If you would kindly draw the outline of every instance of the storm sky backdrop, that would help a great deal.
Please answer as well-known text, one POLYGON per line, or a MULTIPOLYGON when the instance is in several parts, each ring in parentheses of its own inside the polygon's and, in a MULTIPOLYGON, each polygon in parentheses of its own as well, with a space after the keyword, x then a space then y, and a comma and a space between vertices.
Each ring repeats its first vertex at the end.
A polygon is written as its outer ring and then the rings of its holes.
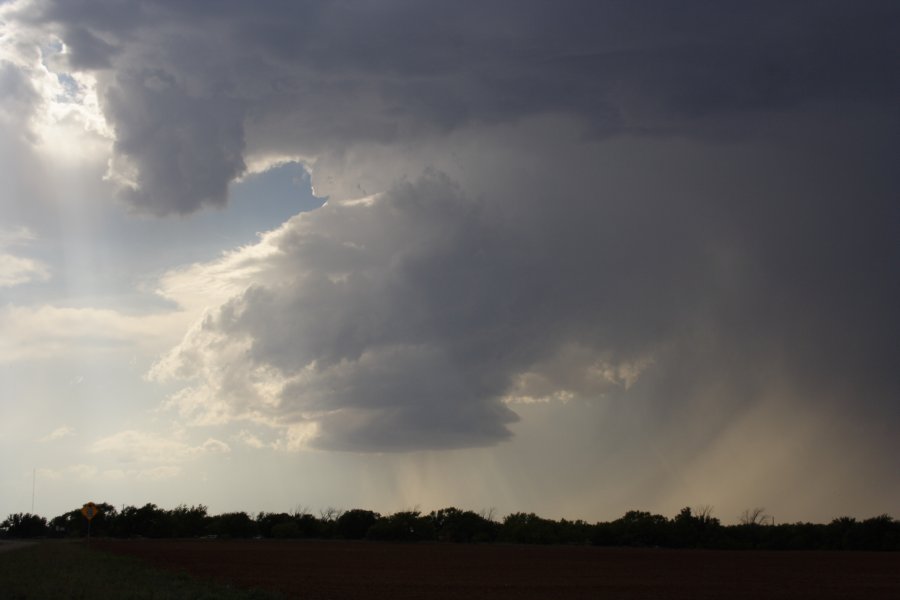
POLYGON ((711 505, 725 523, 758 505, 781 521, 900 515, 900 7, 895 1, 417 1, 5 0, 0 8, 0 515, 30 510, 36 468, 35 512, 52 516, 92 500, 124 504, 207 504, 212 512, 366 507, 384 512, 448 506, 599 520, 637 508, 671 515, 684 506, 711 505))

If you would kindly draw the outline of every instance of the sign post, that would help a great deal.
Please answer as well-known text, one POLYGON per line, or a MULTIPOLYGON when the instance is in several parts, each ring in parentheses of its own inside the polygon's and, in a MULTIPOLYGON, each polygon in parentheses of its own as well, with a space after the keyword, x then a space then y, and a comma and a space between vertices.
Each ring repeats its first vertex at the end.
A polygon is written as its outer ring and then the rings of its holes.
POLYGON ((99 507, 92 502, 88 502, 82 507, 81 512, 86 519, 88 523, 88 528, 87 539, 89 544, 90 540, 91 530, 91 523, 92 519, 102 512, 99 507))

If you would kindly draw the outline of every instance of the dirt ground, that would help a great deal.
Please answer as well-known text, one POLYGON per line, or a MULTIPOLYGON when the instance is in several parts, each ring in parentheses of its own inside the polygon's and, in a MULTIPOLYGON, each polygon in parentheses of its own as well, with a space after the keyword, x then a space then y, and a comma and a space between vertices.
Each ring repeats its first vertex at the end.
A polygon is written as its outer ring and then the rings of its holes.
POLYGON ((0 540, 0 552, 9 551, 24 548, 33 545, 36 542, 30 541, 5 540, 0 540))
POLYGON ((790 552, 630 549, 565 546, 406 544, 338 541, 96 540, 91 544, 98 549, 140 557, 158 565, 247 586, 279 591, 287 596, 308 599, 538 599, 732 599, 900 599, 900 553, 836 552, 790 552))

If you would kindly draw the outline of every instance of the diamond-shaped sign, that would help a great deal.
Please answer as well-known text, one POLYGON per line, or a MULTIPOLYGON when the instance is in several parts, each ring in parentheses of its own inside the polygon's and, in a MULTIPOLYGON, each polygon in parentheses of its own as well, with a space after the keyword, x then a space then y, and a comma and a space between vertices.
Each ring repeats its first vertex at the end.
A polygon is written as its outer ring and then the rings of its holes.
POLYGON ((99 507, 92 502, 89 502, 82 507, 81 511, 84 517, 89 521, 90 521, 95 517, 102 512, 99 507))

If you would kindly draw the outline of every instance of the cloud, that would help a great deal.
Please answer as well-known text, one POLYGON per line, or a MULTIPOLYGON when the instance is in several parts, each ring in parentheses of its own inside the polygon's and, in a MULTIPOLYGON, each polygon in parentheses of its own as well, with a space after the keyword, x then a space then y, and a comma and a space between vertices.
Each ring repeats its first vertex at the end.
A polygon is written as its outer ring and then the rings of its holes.
POLYGON ((31 230, 25 227, 21 227, 13 230, 0 230, 0 247, 5 247, 28 244, 36 242, 38 238, 31 230))
POLYGON ((177 465, 165 465, 142 469, 110 469, 100 470, 96 465, 76 464, 60 468, 43 468, 37 470, 37 475, 44 479, 77 481, 81 480, 98 481, 119 481, 125 479, 137 481, 159 481, 175 477, 182 473, 182 468, 177 465))
POLYGON ((260 242, 278 249, 250 278, 252 285, 226 302, 220 310, 206 318, 178 348, 156 366, 151 375, 158 379, 197 376, 203 383, 172 398, 183 414, 208 422, 210 418, 255 418, 295 426, 306 423, 317 425, 317 444, 344 448, 354 439, 360 448, 408 449, 425 445, 454 446, 491 443, 510 434, 504 426, 516 418, 495 396, 497 381, 474 382, 469 367, 460 364, 460 349, 447 348, 441 338, 447 331, 428 331, 428 322, 445 329, 452 323, 442 323, 424 307, 415 323, 400 295, 408 276, 403 244, 396 248, 382 240, 398 239, 407 226, 415 224, 409 260, 415 260, 415 241, 443 252, 455 253, 456 239, 470 225, 479 225, 470 204, 448 180, 436 175, 384 198, 394 205, 385 210, 378 204, 327 207, 296 218, 260 242), (292 321, 272 329, 268 316, 294 314, 292 321), (324 226, 322 221, 346 224, 355 237, 324 226), (271 279, 272 287, 260 284, 271 279))
POLYGON ((43 478, 55 480, 70 478, 75 480, 96 478, 100 472, 98 468, 94 465, 82 464, 74 464, 61 468, 42 468, 37 470, 36 474, 43 478))
POLYGON ((153 463, 166 465, 183 462, 212 454, 226 454, 230 452, 230 447, 222 441, 210 438, 198 446, 192 446, 184 442, 151 433, 134 430, 126 430, 95 441, 89 449, 92 453, 109 455, 122 463, 153 463))
MULTIPOLYGON (((512 436, 517 402, 556 401, 646 403, 648 419, 670 419, 668 427, 716 407, 711 421, 719 424, 768 399, 776 386, 782 402, 828 410, 854 403, 860 418, 888 417, 896 384, 889 375, 890 335, 875 323, 895 321, 883 283, 890 269, 881 252, 888 247, 890 202, 880 165, 857 163, 849 154, 857 195, 867 198, 865 211, 846 199, 848 189, 821 175, 822 158, 773 144, 705 146, 686 141, 576 139, 564 122, 539 121, 517 134, 545 145, 524 147, 515 136, 460 137, 448 144, 447 173, 428 169, 362 201, 330 202, 319 210, 297 216, 253 245, 209 264, 197 264, 164 277, 163 294, 197 298, 188 278, 220 293, 218 309, 211 310, 151 372, 152 378, 189 382, 168 404, 186 418, 204 424, 249 420, 282 428, 284 448, 315 447, 359 451, 394 451, 491 445, 512 436)), ((392 168, 393 162, 372 158, 359 169, 392 168)), ((799 149, 820 143, 803 139, 799 149)))
MULTIPOLYGON (((590 402, 639 407, 645 431, 696 431, 706 442, 761 403, 785 404, 793 415, 814 409, 869 429, 898 421, 895 371, 898 292, 896 281, 896 34, 896 3, 711 3, 503 2, 461 8, 396 0, 377 3, 227 3, 210 12, 203 4, 159 0, 126 6, 87 0, 21 5, 7 18, 18 27, 45 28, 71 46, 51 59, 46 73, 23 58, 9 61, 10 107, 33 110, 54 74, 83 74, 114 134, 110 175, 135 210, 161 215, 224 205, 228 182, 281 157, 302 158, 325 205, 216 260, 174 270, 160 280, 160 293, 192 314, 206 311, 149 375, 184 384, 166 403, 188 420, 205 425, 241 420, 273 426, 281 449, 313 446, 367 452, 497 444, 514 434, 517 407, 536 402, 590 402)), ((92 315, 131 327, 117 315, 52 311, 46 315, 75 330, 92 315)), ((872 460, 884 464, 897 442, 872 434, 872 460)), ((14 310, 8 307, 5 322, 15 332, 14 310)), ((15 347, 30 348, 20 328, 15 347)))
POLYGON ((112 133, 99 106, 97 91, 97 80, 93 72, 68 70, 59 59, 65 55, 65 44, 52 32, 35 24, 26 17, 33 6, 26 2, 10 2, 0 8, 0 17, 4 25, 4 34, 0 41, 0 119, 0 125, 9 137, 25 143, 28 150, 36 150, 47 158, 78 164, 108 155, 112 133))
POLYGON ((265 443, 257 436, 245 430, 241 430, 235 437, 236 440, 251 448, 258 449, 265 447, 265 443))
POLYGON ((34 259, 19 257, 5 253, 0 253, 0 288, 5 287, 10 287, 34 281, 46 281, 49 277, 49 268, 43 263, 34 259))
POLYGON ((39 441, 44 442, 55 441, 74 434, 74 428, 65 425, 57 428, 45 436, 39 439, 39 441))
POLYGON ((112 164, 112 177, 122 185, 124 197, 132 205, 156 214, 189 213, 204 205, 221 205, 225 203, 228 183, 244 173, 242 115, 238 104, 222 98, 197 97, 188 92, 174 77, 164 71, 146 70, 135 73, 121 73, 114 84, 107 88, 105 100, 106 113, 116 125, 115 160, 112 164))
POLYGON ((232 2, 210 11, 203 4, 154 0, 125 8, 102 0, 72 2, 59 0, 36 4, 15 3, 7 18, 18 26, 50 30, 66 44, 61 71, 98 74, 97 95, 116 136, 111 175, 121 185, 123 198, 139 210, 154 214, 185 213, 225 203, 227 184, 263 155, 303 156, 322 164, 346 155, 362 142, 399 147, 469 127, 506 123, 555 113, 582 120, 586 135, 673 135, 714 138, 755 135, 775 116, 824 107, 882 112, 892 107, 896 80, 892 58, 898 13, 891 2, 810 4, 766 2, 738 8, 706 2, 677 7, 660 0, 624 6, 614 2, 570 1, 549 7, 543 2, 493 2, 489 6, 445 7, 406 1, 286 4, 276 1, 255 3, 252 10, 232 2))
POLYGON ((19 130, 17 137, 29 138, 28 128, 19 128, 23 120, 26 124, 34 111, 34 106, 38 103, 40 96, 27 71, 20 66, 10 61, 8 57, 0 55, 0 100, 0 120, 5 130, 19 130))
POLYGON ((13 286, 36 281, 44 281, 50 278, 49 267, 41 261, 32 258, 22 257, 6 252, 7 248, 31 244, 36 241, 36 236, 25 227, 9 231, 0 231, 0 288, 13 286))
POLYGON ((183 327, 186 317, 180 313, 140 315, 132 315, 109 309, 61 307, 49 305, 37 306, 18 306, 9 304, 0 308, 0 325, 5 333, 0 343, 0 363, 34 359, 38 360, 74 354, 119 352, 124 348, 140 348, 152 351, 163 346, 178 336, 172 334, 183 327))

